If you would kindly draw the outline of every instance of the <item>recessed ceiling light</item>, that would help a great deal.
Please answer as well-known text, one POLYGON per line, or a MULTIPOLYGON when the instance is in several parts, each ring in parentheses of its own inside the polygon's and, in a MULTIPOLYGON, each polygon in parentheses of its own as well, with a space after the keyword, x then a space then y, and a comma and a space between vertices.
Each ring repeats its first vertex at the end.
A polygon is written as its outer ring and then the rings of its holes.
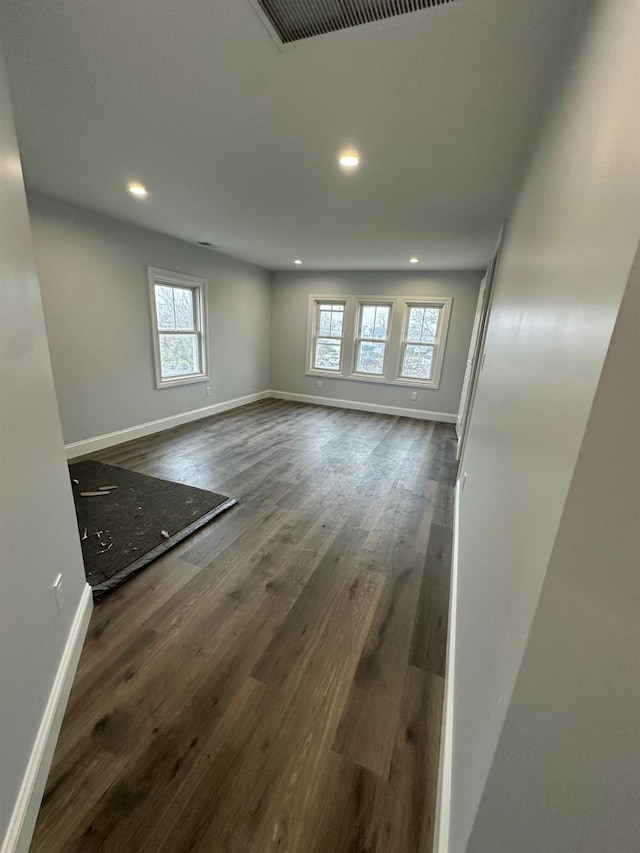
POLYGON ((301 265, 303 263, 301 259, 295 259, 294 262, 295 265, 301 265))
POLYGON ((339 160, 339 164, 344 168, 348 169, 352 169, 356 168, 359 164, 359 156, 356 152, 350 151, 345 151, 340 155, 339 160))
POLYGON ((418 258, 414 256, 409 259, 409 261, 411 264, 415 264, 419 263, 419 259, 418 258))
POLYGON ((131 183, 127 186, 130 193, 138 197, 143 197, 147 195, 147 191, 143 185, 139 183, 131 183))

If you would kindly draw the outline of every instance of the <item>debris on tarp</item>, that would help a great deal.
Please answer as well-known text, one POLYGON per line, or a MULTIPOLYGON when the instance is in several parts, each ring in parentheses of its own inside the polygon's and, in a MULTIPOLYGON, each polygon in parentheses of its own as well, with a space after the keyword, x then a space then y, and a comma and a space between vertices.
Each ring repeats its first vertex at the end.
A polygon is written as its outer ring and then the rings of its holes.
MULTIPOLYGON (((105 549, 96 553, 99 554, 97 555, 106 553, 109 549, 113 547, 113 543, 111 543, 106 547, 104 548, 105 549)), ((99 544, 103 544, 105 543, 101 543, 99 544)))
POLYGON ((105 486, 100 486, 98 487, 100 491, 106 491, 116 489, 119 487, 115 485, 107 485, 105 486))
POLYGON ((161 534, 165 539, 169 539, 170 538, 170 534, 165 530, 161 530, 161 534))
POLYGON ((89 491, 85 492, 81 492, 80 495, 84 497, 89 496, 107 496, 111 493, 107 491, 89 491))
POLYGON ((81 538, 82 542, 83 541, 87 540, 88 537, 87 532, 87 528, 84 528, 84 532, 81 538))
POLYGON ((79 485, 79 480, 78 480, 74 478, 73 479, 73 483, 77 485, 79 485))

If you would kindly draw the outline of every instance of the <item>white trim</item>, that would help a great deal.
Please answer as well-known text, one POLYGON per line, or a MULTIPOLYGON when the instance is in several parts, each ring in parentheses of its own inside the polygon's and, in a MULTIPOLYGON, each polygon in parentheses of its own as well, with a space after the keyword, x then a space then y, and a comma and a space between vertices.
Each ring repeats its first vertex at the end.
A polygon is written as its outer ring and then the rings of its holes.
POLYGON ((151 315, 156 389, 160 390, 209 380, 208 367, 207 310, 207 280, 176 272, 148 266, 147 270, 151 315), (194 292, 195 331, 183 332, 179 330, 171 331, 171 334, 197 334, 201 372, 173 377, 163 378, 161 364, 159 339, 163 331, 158 328, 155 289, 156 284, 187 289, 194 292))
POLYGON ((88 583, 84 589, 74 617, 52 688, 45 708, 6 834, 2 843, 1 853, 27 853, 30 844, 53 755, 92 611, 92 592, 88 583))
POLYGON ((308 308, 305 374, 309 376, 324 376, 342 380, 411 387, 423 390, 438 390, 444 361, 453 301, 453 297, 417 297, 403 296, 399 297, 331 294, 308 294, 308 308), (428 381, 401 376, 403 347, 405 342, 405 331, 408 315, 408 307, 413 305, 436 306, 442 310, 438 331, 438 339, 433 343, 434 355, 433 378, 428 381), (361 304, 382 304, 391 306, 391 310, 385 354, 385 371, 383 375, 356 373, 354 369, 357 345, 359 309, 361 304), (317 313, 316 305, 321 302, 345 304, 340 366, 338 370, 321 369, 313 367, 316 317, 317 313), (396 310, 399 303, 403 303, 403 311, 396 310), (348 329, 353 329, 353 334, 345 334, 348 329))
POLYGON ((346 298, 338 297, 334 298, 328 297, 323 300, 324 304, 343 305, 343 325, 341 337, 336 337, 329 335, 319 335, 318 324, 319 305, 322 299, 311 296, 309 300, 308 307, 307 338, 307 375, 341 376, 344 370, 345 348, 345 332, 348 306, 346 298), (340 360, 338 369, 318 368, 314 367, 315 359, 316 342, 318 338, 332 339, 340 342, 340 360))
POLYGON ((453 749, 455 688, 455 670, 457 603, 459 526, 460 479, 456 484, 454 510, 450 598, 449 609, 448 634, 445 680, 445 688, 439 770, 438 791, 435 822, 434 853, 449 853, 449 838, 451 815, 451 784, 453 749))
POLYGON ((396 304, 395 300, 388 300, 376 301, 359 297, 356 304, 356 323, 354 333, 353 355, 350 372, 348 378, 369 381, 373 379, 388 382, 389 351, 391 347, 391 336, 396 304), (387 327, 387 334, 385 338, 365 338, 361 337, 362 316, 364 307, 389 307, 389 313, 387 327), (383 371, 379 374, 373 374, 362 371, 358 372, 357 367, 359 347, 363 342, 384 344, 383 371))
POLYGON ((136 425, 109 433, 100 435, 65 445, 66 454, 68 459, 74 458, 178 426, 182 424, 197 420, 264 399, 271 396, 271 392, 266 390, 201 408, 181 413, 175 415, 136 425))
POLYGON ((453 297, 436 298, 415 300, 411 299, 403 299, 404 305, 402 323, 402 328, 396 374, 392 381, 396 384, 402 384, 434 389, 439 389, 446 345, 448 337, 449 324, 452 307, 453 297), (433 347, 433 359, 432 378, 428 381, 402 376, 402 368, 406 346, 410 343, 408 339, 408 328, 410 309, 414 307, 428 307, 440 307, 441 314, 438 321, 436 339, 432 344, 423 344, 433 347))
POLYGON ((456 423, 457 414, 435 412, 416 409, 403 408, 399 407, 331 398, 273 390, 268 393, 272 398, 295 401, 318 405, 384 414, 449 423, 456 423))

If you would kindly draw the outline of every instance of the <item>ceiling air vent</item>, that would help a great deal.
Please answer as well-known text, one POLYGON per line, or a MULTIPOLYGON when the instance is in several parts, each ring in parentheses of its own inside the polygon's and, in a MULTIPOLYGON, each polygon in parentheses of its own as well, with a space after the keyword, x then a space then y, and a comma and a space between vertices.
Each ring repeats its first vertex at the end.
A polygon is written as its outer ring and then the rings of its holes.
POLYGON ((447 4, 455 0, 320 0, 252 0, 253 5, 265 18, 269 29, 273 31, 284 44, 366 24, 409 13, 447 4))

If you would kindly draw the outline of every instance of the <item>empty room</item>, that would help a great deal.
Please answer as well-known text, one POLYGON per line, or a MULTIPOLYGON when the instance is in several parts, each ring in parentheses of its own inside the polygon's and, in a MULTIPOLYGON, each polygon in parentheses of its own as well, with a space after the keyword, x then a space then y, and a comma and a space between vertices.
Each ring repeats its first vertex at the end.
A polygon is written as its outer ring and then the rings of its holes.
POLYGON ((0 853, 639 853, 640 781, 640 383, 640 5, 634 0, 138 0, 0 0, 0 602, 0 853))

